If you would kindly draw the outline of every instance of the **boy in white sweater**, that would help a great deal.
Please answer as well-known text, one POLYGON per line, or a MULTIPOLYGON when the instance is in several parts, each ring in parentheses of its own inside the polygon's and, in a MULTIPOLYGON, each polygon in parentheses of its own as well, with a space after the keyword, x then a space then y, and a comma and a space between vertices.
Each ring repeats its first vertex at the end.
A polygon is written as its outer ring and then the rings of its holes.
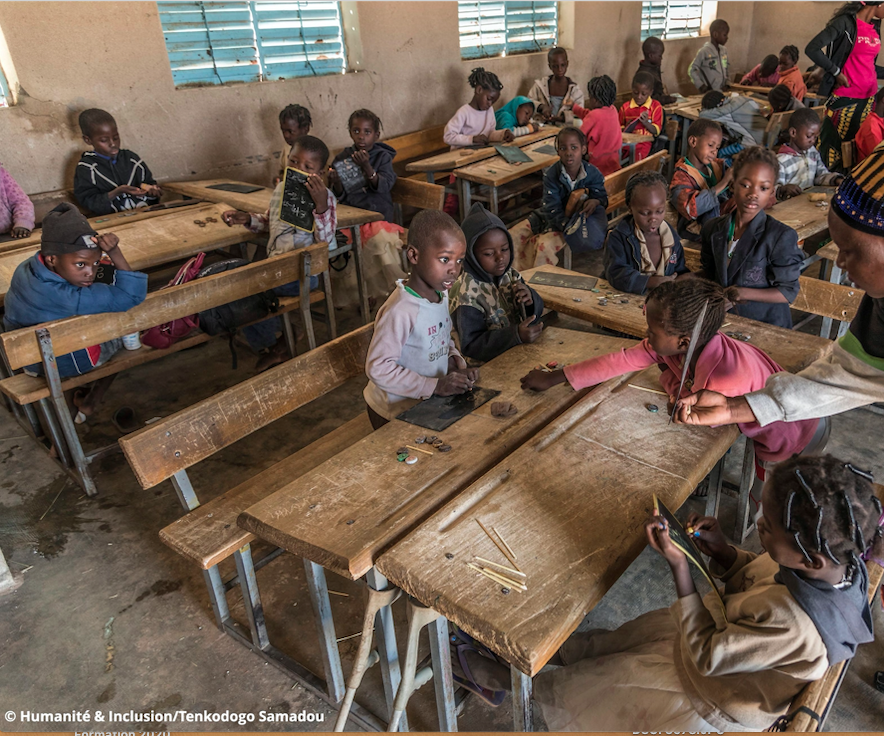
POLYGON ((461 270, 466 248, 463 232, 451 216, 439 211, 425 209, 415 216, 408 233, 407 258, 413 269, 408 279, 397 281, 397 287, 377 313, 373 337, 366 357, 366 373, 369 379, 364 394, 373 428, 377 429, 419 401, 433 395, 448 396, 463 393, 474 386, 479 377, 479 369, 468 369, 464 360, 451 341, 451 322, 448 303, 448 292, 461 270))

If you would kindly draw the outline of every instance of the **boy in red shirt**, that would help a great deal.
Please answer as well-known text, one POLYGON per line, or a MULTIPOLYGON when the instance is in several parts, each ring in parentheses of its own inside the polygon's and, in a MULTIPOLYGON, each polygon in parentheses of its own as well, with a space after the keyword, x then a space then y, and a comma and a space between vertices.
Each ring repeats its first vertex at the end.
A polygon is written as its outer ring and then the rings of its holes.
POLYGON ((875 96, 874 100, 875 104, 874 108, 863 122, 855 136, 856 158, 855 165, 865 159, 877 145, 884 141, 884 87, 882 87, 875 96))
MULTIPOLYGON (((663 110, 662 105, 651 97, 654 86, 654 78, 649 72, 638 72, 635 76, 632 83, 632 99, 622 105, 619 111, 619 122, 624 132, 633 133, 648 133, 655 138, 660 135, 663 124, 663 110)), ((635 146, 635 161, 641 160, 648 156, 652 147, 652 142, 641 142, 635 146)))

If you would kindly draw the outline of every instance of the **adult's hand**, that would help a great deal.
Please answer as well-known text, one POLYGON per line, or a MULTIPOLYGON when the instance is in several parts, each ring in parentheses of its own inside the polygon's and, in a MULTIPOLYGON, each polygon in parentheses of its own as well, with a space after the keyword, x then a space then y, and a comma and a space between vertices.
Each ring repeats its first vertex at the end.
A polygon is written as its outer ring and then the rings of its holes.
POLYGON ((710 390, 703 389, 679 400, 675 418, 676 423, 688 424, 704 426, 713 426, 753 422, 757 420, 744 396, 730 398, 710 390))

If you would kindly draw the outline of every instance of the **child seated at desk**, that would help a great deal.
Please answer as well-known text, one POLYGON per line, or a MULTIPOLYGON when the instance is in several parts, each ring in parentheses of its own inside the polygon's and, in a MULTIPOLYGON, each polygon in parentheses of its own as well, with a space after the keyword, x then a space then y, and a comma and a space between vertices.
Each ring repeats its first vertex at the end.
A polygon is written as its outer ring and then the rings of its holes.
POLYGON ((678 235, 665 219, 668 191, 666 179, 658 172, 644 171, 631 175, 625 187, 625 203, 630 212, 608 235, 604 255, 605 278, 615 290, 637 294, 644 294, 661 284, 673 280, 690 271, 685 265, 683 249, 678 235))
POLYGON ((796 99, 802 101, 807 93, 807 89, 802 74, 797 67, 797 63, 799 59, 799 52, 796 46, 792 45, 785 45, 780 53, 778 70, 779 74, 779 84, 785 85, 796 99))
POLYGON ((308 135, 312 127, 312 117, 308 109, 298 104, 292 104, 285 107, 279 114, 279 121, 280 129, 286 144, 286 148, 276 154, 280 162, 279 170, 273 182, 274 187, 282 180, 287 162, 294 142, 302 136, 308 135))
POLYGON ((709 91, 702 97, 700 117, 715 120, 727 131, 729 140, 719 149, 719 157, 730 163, 730 159, 745 147, 763 144, 768 121, 763 114, 760 105, 752 98, 742 95, 726 95, 719 91, 709 91))
MULTIPOLYGON (((5 300, 4 326, 7 331, 79 315, 126 311, 142 302, 146 298, 148 277, 144 273, 132 271, 119 246, 119 238, 112 233, 97 233, 82 214, 71 203, 62 203, 45 216, 42 226, 40 252, 19 264, 14 273, 5 300), (95 283, 96 272, 105 253, 115 269, 111 283, 95 283)), ((122 348, 122 340, 118 338, 101 344, 56 357, 56 365, 61 378, 82 375, 105 363, 122 348)), ((113 375, 94 382, 88 392, 78 391, 71 399, 77 412, 76 423, 82 423, 94 412, 113 380, 113 375)), ((43 375, 43 364, 34 364, 23 369, 30 375, 43 375)))
POLYGON ((423 210, 414 217, 408 233, 407 258, 412 267, 409 279, 397 281, 397 287, 377 313, 373 335, 366 358, 366 373, 369 381, 363 392, 372 426, 376 430, 421 400, 433 395, 446 396, 465 393, 480 378, 478 369, 468 369, 464 360, 451 341, 451 319, 449 313, 448 292, 460 272, 466 249, 464 234, 455 221, 445 213, 434 210, 423 210))
POLYGON ((4 167, 0 164, 0 241, 5 236, 17 239, 28 237, 34 228, 35 224, 35 211, 31 201, 12 176, 4 167))
POLYGON ((779 70, 778 72, 779 59, 777 55, 769 54, 757 65, 749 72, 743 76, 740 82, 741 85, 752 86, 774 87, 779 82, 779 70))
POLYGON ((97 215, 102 215, 144 207, 157 203, 162 193, 147 165, 135 152, 120 148, 120 137, 115 119, 106 111, 99 109, 87 109, 79 115, 79 124, 84 142, 93 147, 92 151, 84 152, 76 168, 74 180, 74 195, 81 206, 97 215))
POLYGON ((485 209, 481 203, 475 203, 462 224, 462 228, 466 241, 466 253, 463 270, 451 289, 450 306, 456 344, 463 356, 477 362, 486 362, 516 345, 535 342, 540 335, 543 326, 539 319, 543 312, 543 300, 525 282, 513 267, 514 253, 512 238, 502 220, 485 209))
POLYGON ((336 156, 333 163, 351 159, 362 171, 367 183, 360 191, 346 193, 337 173, 333 168, 329 170, 329 180, 332 190, 340 203, 382 214, 387 222, 393 222, 393 207, 391 191, 397 179, 391 163, 397 151, 385 143, 379 141, 381 135, 382 123, 376 114, 366 109, 358 109, 351 114, 348 123, 348 129, 353 145, 347 147, 336 156))
POLYGON ((794 112, 790 118, 788 132, 789 142, 781 146, 777 155, 779 166, 779 174, 777 178, 777 199, 782 200, 802 194, 803 190, 813 186, 836 186, 844 179, 843 175, 830 172, 826 167, 815 145, 820 131, 820 119, 814 108, 804 108, 794 112))
POLYGON ((802 101, 795 98, 792 94, 790 88, 783 84, 777 84, 768 94, 768 101, 771 107, 771 113, 778 113, 797 110, 805 107, 802 101))
POLYGON ((733 178, 732 169, 726 169, 724 161, 717 156, 722 140, 722 128, 718 122, 700 117, 689 126, 687 135, 688 149, 686 156, 677 162, 670 185, 670 202, 678 213, 677 232, 681 238, 697 240, 701 225, 722 213, 722 206, 727 211, 734 206, 728 200, 728 188, 733 178))
POLYGON ((517 138, 535 132, 540 127, 530 122, 535 110, 535 104, 530 98, 523 96, 517 96, 504 105, 495 113, 496 125, 496 130, 509 130, 517 138))
POLYGON ((884 140, 884 86, 878 90, 874 98, 874 107, 861 125, 855 137, 856 157, 855 165, 865 159, 878 144, 884 140))
POLYGON ((446 125, 443 134, 443 141, 454 149, 467 146, 484 146, 496 141, 510 142, 515 139, 511 130, 496 130, 496 122, 493 106, 499 98, 503 85, 495 74, 479 67, 472 70, 468 78, 468 83, 474 91, 470 102, 460 107, 446 125))
POLYGON ((779 169, 777 158, 768 148, 752 147, 739 153, 732 167, 735 212, 708 220, 701 229, 701 263, 704 276, 726 286, 738 287, 733 303, 735 314, 789 329, 793 326, 789 307, 798 294, 800 270, 804 257, 797 244, 797 231, 766 214, 765 209, 773 200, 779 169))
POLYGON ((564 48, 554 47, 548 53, 548 65, 552 75, 536 79, 527 96, 534 101, 539 115, 546 122, 567 122, 566 117, 571 110, 573 104, 582 105, 584 101, 583 94, 578 84, 573 81, 567 74, 569 63, 567 52, 564 48))
MULTIPOLYGON (((632 99, 622 105, 619 112, 619 121, 624 132, 631 133, 647 133, 655 138, 660 135, 663 125, 663 110, 662 105, 651 97, 654 86, 654 79, 648 72, 638 72, 632 80, 632 99)), ((645 159, 651 151, 653 144, 649 141, 637 143, 635 147, 635 161, 645 159)))
POLYGON ((806 684, 822 678, 828 667, 852 658, 859 644, 874 640, 864 553, 881 554, 881 504, 874 493, 869 474, 830 456, 791 458, 776 468, 763 489, 763 515, 758 522, 758 534, 765 552, 759 555, 729 545, 716 518, 689 514, 686 527, 700 551, 711 557, 710 570, 725 583, 723 598, 726 620, 714 592, 702 599, 694 585, 686 556, 672 542, 667 521, 655 515, 644 526, 649 545, 669 563, 678 599, 670 608, 643 614, 614 631, 596 630, 572 635, 558 652, 559 667, 536 676, 534 696, 551 731, 709 732, 768 729, 785 713, 806 684))
MULTIPOLYGON (((244 226, 253 233, 269 232, 266 254, 270 257, 323 242, 328 243, 330 249, 336 248, 336 198, 320 177, 328 163, 329 151, 324 141, 309 135, 298 138, 293 144, 287 165, 308 174, 306 186, 314 203, 314 232, 306 232, 282 221, 279 217, 285 182, 280 182, 273 191, 268 210, 264 213, 252 213, 236 210, 224 211, 222 220, 229 226, 236 224, 244 226)), ((242 331, 252 349, 261 354, 255 370, 261 372, 285 361, 289 355, 284 340, 275 337, 282 327, 278 316, 246 327, 242 331)), ((301 282, 295 281, 275 288, 274 292, 280 296, 299 296, 301 282)), ((318 276, 310 276, 310 290, 318 287, 318 276)))
POLYGON ((664 106, 676 102, 677 98, 668 94, 662 80, 661 64, 665 49, 663 41, 656 37, 652 36, 645 39, 642 45, 643 58, 639 63, 637 72, 647 72, 654 78, 654 85, 651 97, 664 106))
POLYGON ((591 79, 587 85, 586 108, 575 103, 572 109, 574 116, 582 121, 580 127, 587 139, 587 151, 586 158, 605 176, 621 169, 620 154, 622 143, 622 135, 618 111, 615 106, 616 98, 616 86, 613 80, 605 74, 591 79))

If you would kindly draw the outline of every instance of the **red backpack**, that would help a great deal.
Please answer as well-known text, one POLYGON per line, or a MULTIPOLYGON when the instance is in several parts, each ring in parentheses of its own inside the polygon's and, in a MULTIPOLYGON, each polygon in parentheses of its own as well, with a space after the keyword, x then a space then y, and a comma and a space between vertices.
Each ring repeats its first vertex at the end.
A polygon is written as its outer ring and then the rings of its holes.
MULTIPOLYGON (((187 336, 200 325, 197 313, 185 317, 176 319, 160 325, 152 327, 142 333, 141 338, 143 344, 156 349, 166 349, 179 340, 187 336)), ((191 258, 181 267, 176 275, 165 288, 186 283, 196 278, 202 267, 205 253, 200 253, 196 256, 191 258)))

